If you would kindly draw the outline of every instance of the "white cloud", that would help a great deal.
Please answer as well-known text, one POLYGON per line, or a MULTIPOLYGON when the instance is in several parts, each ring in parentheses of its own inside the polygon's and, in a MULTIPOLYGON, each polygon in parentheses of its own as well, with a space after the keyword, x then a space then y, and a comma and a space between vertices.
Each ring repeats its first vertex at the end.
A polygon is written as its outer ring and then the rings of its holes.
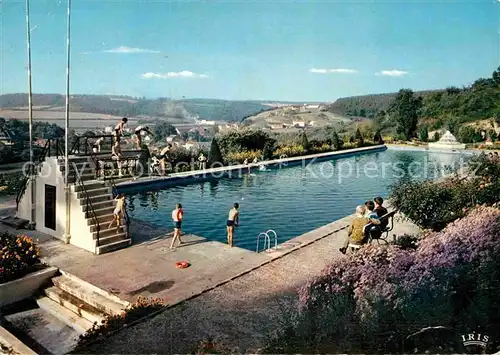
POLYGON ((120 46, 120 47, 112 49, 106 50, 103 52, 112 53, 160 53, 160 51, 153 50, 140 48, 136 48, 124 46, 120 46))
POLYGON ((397 70, 382 70, 382 71, 375 73, 375 75, 382 76, 401 77, 406 75, 409 74, 407 71, 397 70))
POLYGON ((357 73, 358 71, 354 69, 336 68, 338 69, 323 69, 313 68, 309 70, 309 72, 314 73, 324 74, 333 73, 341 73, 350 74, 357 73))
POLYGON ((188 78, 208 78, 208 75, 202 74, 197 74, 193 72, 185 70, 178 72, 158 73, 148 72, 141 75, 142 79, 163 79, 179 77, 188 78))

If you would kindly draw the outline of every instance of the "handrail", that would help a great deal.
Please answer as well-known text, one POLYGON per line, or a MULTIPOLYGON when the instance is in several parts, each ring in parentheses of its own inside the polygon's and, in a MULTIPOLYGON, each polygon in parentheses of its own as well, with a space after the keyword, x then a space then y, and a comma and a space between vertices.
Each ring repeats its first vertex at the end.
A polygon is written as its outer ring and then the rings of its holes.
MULTIPOLYGON (((277 238, 277 234, 273 229, 272 231, 271 229, 266 232, 266 234, 270 235, 269 234, 271 231, 274 235, 274 239, 275 243, 274 250, 277 250, 277 243, 278 245, 277 238)), ((269 242, 269 248, 270 246, 270 240, 269 242)))
MULTIPOLYGON (((86 202, 86 206, 85 213, 86 215, 90 213, 95 226, 96 226, 96 234, 97 246, 100 246, 100 225, 96 214, 86 188, 84 183, 76 170, 74 170, 73 175, 75 179, 75 184, 78 183, 80 187, 81 187, 85 197, 86 202)), ((68 178, 68 172, 66 172, 66 178, 68 178)))
MULTIPOLYGON (((90 156, 94 164, 95 168, 95 176, 97 177, 100 169, 99 168, 99 160, 96 155, 93 151, 92 147, 90 147, 90 152, 89 156, 90 156)), ((118 191, 115 183, 113 174, 109 175, 109 180, 111 184, 113 197, 117 196, 118 195, 118 191)), ((126 228, 127 226, 126 233, 126 234, 128 238, 129 234, 130 219, 127 211, 126 204, 124 204, 124 215, 126 223, 126 228)), ((105 175, 105 166, 103 166, 104 179, 106 178, 105 175)), ((86 143, 90 146, 89 142, 86 143)))
POLYGON ((263 232, 259 234, 257 238, 257 245, 256 250, 257 254, 259 252, 260 236, 263 235, 264 237, 264 245, 263 250, 268 250, 268 249, 270 246, 270 238, 268 234, 263 232), (266 242, 268 242, 268 248, 266 248, 266 242))
POLYGON ((259 252, 260 238, 263 234, 264 238, 264 245, 262 250, 269 252, 272 249, 277 250, 277 233, 273 230, 270 229, 265 232, 260 233, 257 238, 257 243, 256 250, 257 254, 259 252), (273 233, 274 234, 274 238, 275 244, 274 248, 271 248, 271 242, 270 238, 269 233, 273 233), (267 249, 266 246, 266 241, 267 243, 267 249))

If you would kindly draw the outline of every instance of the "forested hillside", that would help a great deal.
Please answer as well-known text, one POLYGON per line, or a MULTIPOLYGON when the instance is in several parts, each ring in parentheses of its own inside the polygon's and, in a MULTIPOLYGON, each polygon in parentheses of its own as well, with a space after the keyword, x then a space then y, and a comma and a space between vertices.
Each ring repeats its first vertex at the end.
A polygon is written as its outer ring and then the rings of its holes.
MULTIPOLYGON (((500 72, 496 69, 490 78, 480 78, 471 85, 460 88, 456 87, 444 88, 440 90, 415 92, 414 96, 422 98, 422 104, 418 112, 419 118, 429 121, 434 128, 438 128, 447 120, 453 118, 458 119, 463 122, 495 117, 500 113, 500 72)), ((382 94, 340 98, 328 107, 329 111, 340 115, 373 118, 385 115, 398 93, 382 94)))
MULTIPOLYGON (((246 117, 268 109, 262 102, 248 101, 233 101, 210 99, 198 99, 170 100, 166 98, 150 99, 125 96, 85 95, 72 95, 70 103, 72 112, 82 112, 95 113, 118 116, 140 116, 169 117, 191 119, 199 118, 200 119, 222 121, 239 121, 246 117)), ((64 110, 65 96, 58 94, 33 94, 33 105, 39 110, 64 110)), ((0 108, 11 108, 26 107, 28 103, 27 94, 6 94, 0 96, 0 108)))

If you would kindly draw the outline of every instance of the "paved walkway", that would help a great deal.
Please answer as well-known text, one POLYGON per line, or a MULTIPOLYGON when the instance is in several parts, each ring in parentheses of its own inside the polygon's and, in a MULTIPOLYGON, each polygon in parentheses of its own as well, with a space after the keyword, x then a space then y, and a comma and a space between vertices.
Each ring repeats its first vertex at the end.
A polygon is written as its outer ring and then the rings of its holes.
MULTIPOLYGON (((91 353, 189 353, 197 343, 210 337, 240 352, 255 352, 262 344, 268 334, 279 328, 288 308, 294 306, 296 289, 310 278, 316 275, 335 258, 343 257, 338 251, 345 238, 345 230, 323 237, 325 232, 335 230, 348 224, 353 217, 350 216, 293 240, 294 251, 275 259, 275 260, 186 302, 167 310, 155 317, 119 332, 107 339, 88 348, 91 353)), ((419 231, 414 225, 400 221, 396 225, 393 233, 400 235, 404 233, 415 233, 419 231)), ((212 263, 219 263, 218 258, 213 258, 212 263)))

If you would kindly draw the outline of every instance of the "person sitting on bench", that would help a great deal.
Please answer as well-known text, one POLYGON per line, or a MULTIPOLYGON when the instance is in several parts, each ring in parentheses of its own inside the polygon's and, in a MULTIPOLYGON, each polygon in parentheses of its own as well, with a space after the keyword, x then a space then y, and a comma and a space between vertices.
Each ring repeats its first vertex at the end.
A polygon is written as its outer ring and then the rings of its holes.
MULTIPOLYGON (((383 205, 384 201, 382 197, 378 196, 379 197, 374 198, 375 206, 374 212, 376 213, 379 218, 386 215, 388 211, 383 205)), ((385 230, 388 224, 388 219, 383 219, 385 220, 381 220, 381 230, 385 230)))
POLYGON ((365 215, 366 209, 364 205, 360 205, 356 207, 356 216, 349 227, 347 236, 344 243, 343 247, 338 250, 344 254, 345 254, 349 245, 349 244, 362 245, 365 239, 364 234, 364 228, 371 220, 365 215))

